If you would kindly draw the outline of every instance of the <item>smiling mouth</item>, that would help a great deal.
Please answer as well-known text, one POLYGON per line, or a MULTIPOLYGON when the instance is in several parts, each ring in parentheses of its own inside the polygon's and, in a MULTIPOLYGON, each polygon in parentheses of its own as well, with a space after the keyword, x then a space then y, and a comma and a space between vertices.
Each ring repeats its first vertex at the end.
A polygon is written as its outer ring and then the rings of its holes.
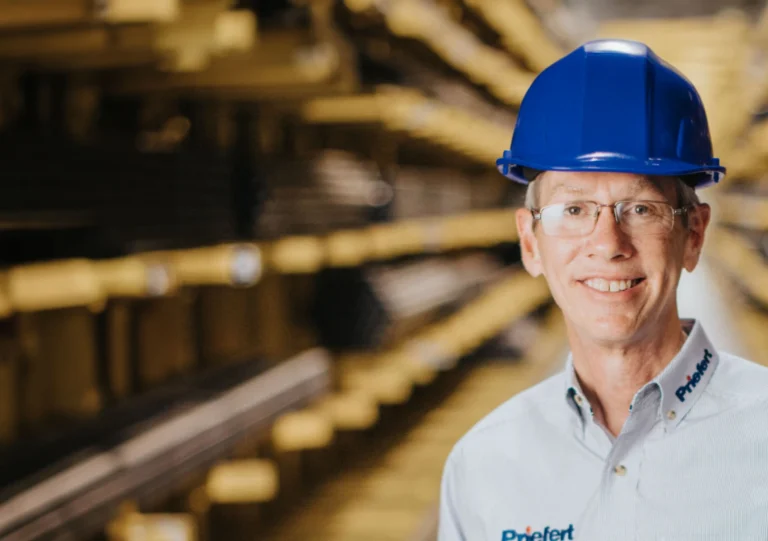
POLYGON ((586 286, 597 291, 604 292, 621 292, 635 287, 642 282, 645 278, 640 278, 624 280, 609 280, 598 278, 591 278, 580 282, 586 286))

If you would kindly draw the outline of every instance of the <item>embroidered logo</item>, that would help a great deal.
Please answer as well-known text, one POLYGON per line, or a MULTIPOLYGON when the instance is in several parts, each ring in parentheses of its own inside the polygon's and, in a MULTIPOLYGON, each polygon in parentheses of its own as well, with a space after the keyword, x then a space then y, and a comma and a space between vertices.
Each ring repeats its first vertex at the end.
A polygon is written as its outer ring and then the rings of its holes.
POLYGON ((502 533, 501 541, 560 541, 573 540, 574 527, 571 523, 567 529, 552 529, 548 526, 541 531, 533 531, 529 525, 524 532, 518 532, 515 530, 504 530, 502 533))
POLYGON ((678 398, 681 402, 684 402, 686 394, 690 394, 703 377, 709 366, 712 354, 708 349, 704 349, 704 358, 696 365, 696 371, 691 375, 687 376, 688 382, 677 389, 675 393, 678 398))

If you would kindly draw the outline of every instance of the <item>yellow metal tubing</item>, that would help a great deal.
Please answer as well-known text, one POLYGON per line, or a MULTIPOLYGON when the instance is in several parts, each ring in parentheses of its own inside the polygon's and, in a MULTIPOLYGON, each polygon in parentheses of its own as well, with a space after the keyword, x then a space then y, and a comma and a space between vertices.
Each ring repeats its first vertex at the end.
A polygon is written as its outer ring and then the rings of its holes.
POLYGON ((383 364, 378 358, 373 364, 358 367, 350 366, 341 372, 341 385, 343 389, 364 394, 371 397, 377 402, 381 404, 393 405, 406 403, 411 397, 413 385, 409 372, 400 366, 383 364))
POLYGON ((427 139, 485 165, 494 163, 498 153, 508 144, 512 128, 494 123, 461 110, 427 98, 416 91, 394 87, 382 87, 375 94, 360 96, 343 96, 316 98, 305 102, 299 111, 304 121, 311 123, 380 123, 389 130, 406 133, 418 139, 427 139))
POLYGON ((285 414, 276 421, 272 429, 272 440, 277 450, 284 452, 323 448, 329 446, 333 442, 334 434, 333 423, 323 414, 313 411, 305 410, 285 414))
POLYGON ((174 291, 177 284, 177 279, 170 266, 159 262, 146 261, 140 257, 135 256, 93 262, 94 268, 101 281, 102 286, 106 294, 111 297, 148 297, 165 295, 174 291))
POLYGON ((274 499, 278 492, 279 482, 277 467, 272 461, 259 459, 223 462, 217 465, 209 471, 205 486, 205 491, 208 501, 213 504, 234 504, 267 502, 274 499))
POLYGON ((509 51, 523 58, 527 65, 536 71, 542 70, 561 57, 565 53, 555 41, 550 38, 545 28, 537 16, 529 7, 524 0, 467 0, 466 3, 480 14, 483 18, 501 37, 502 41, 509 51))
POLYGON ((322 413, 330 419, 336 429, 345 430, 364 430, 371 427, 377 422, 379 417, 378 404, 369 396, 361 392, 347 391, 329 395, 313 407, 322 413))
POLYGON ((343 267, 358 266, 367 260, 372 257, 371 248, 368 237, 365 230, 349 230, 330 234, 325 240, 325 249, 327 256, 327 264, 332 267, 343 267))
POLYGON ((37 0, 33 2, 13 2, 8 5, 0 5, 0 28, 5 30, 22 28, 45 27, 55 27, 63 25, 74 25, 99 22, 114 23, 132 23, 165 22, 174 20, 179 14, 180 0, 105 0, 98 2, 98 8, 92 0, 37 0))
MULTIPOLYGON (((525 93, 533 80, 533 74, 520 68, 505 54, 482 43, 470 30, 466 29, 445 15, 436 4, 411 0, 392 0, 383 12, 388 28, 396 35, 420 40, 447 63, 459 71, 464 72, 472 82, 485 86, 497 97, 510 105, 519 106, 525 93)), ((354 7, 360 7, 353 2, 354 7)))
POLYGON ((143 514, 133 511, 129 511, 119 516, 108 525, 106 530, 108 541, 196 541, 198 537, 196 521, 192 515, 183 513, 173 514, 169 513, 143 514))
POLYGON ((308 273, 315 272, 323 266, 325 255, 323 243, 320 238, 308 236, 288 237, 275 241, 264 248, 265 252, 265 261, 270 268, 283 273, 308 273))
POLYGON ((11 304, 17 311, 28 312, 80 306, 88 306, 100 309, 106 301, 106 292, 95 266, 91 261, 80 259, 18 266, 10 269, 7 274, 9 296, 11 304))
POLYGON ((216 285, 216 284, 246 287, 255 284, 260 278, 262 271, 262 255, 258 246, 250 243, 236 243, 182 250, 147 254, 145 257, 167 258, 180 284, 185 285, 216 285))
MULTIPOLYGON (((221 11, 224 7, 220 2, 216 4, 198 4, 186 6, 178 19, 149 25, 126 25, 76 26, 48 28, 6 34, 0 42, 0 57, 27 59, 58 67, 80 68, 137 65, 159 62, 159 67, 172 71, 191 71, 204 69, 212 56, 247 51, 254 46, 256 38, 256 23, 252 12, 246 10, 234 11, 221 11)), ((135 4, 125 1, 124 6, 135 4)))
POLYGON ((108 23, 116 23, 161 22, 166 22, 174 20, 179 16, 181 0, 104 0, 99 3, 100 7, 96 12, 99 19, 108 23))

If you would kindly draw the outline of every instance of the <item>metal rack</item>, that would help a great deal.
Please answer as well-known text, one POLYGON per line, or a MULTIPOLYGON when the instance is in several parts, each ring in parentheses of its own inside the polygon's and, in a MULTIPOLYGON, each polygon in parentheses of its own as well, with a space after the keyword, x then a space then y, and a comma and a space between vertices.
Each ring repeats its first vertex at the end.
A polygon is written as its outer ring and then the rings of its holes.
POLYGON ((96 452, 14 495, 0 505, 0 539, 18 541, 46 538, 57 539, 82 538, 100 532, 123 500, 156 500, 169 496, 191 471, 209 468, 233 450, 237 442, 247 434, 266 429, 281 414, 305 405, 328 391, 330 383, 329 359, 322 349, 308 351, 224 392, 190 406, 185 411, 174 414, 106 451, 96 452))

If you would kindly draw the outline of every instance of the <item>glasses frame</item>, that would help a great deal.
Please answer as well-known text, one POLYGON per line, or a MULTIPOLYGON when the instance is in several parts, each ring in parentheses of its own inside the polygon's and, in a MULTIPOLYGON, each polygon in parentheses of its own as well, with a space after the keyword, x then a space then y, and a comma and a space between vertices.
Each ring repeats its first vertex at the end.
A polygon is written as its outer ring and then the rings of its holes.
POLYGON ((597 202, 588 200, 575 200, 562 203, 556 203, 538 208, 529 208, 535 223, 542 220, 542 212, 548 208, 561 205, 565 205, 573 203, 588 203, 596 206, 596 211, 593 216, 593 227, 589 232, 582 235, 574 235, 573 238, 590 235, 594 230, 601 212, 603 208, 612 208, 615 220, 617 224, 622 224, 618 209, 618 205, 629 203, 647 203, 662 204, 669 208, 672 213, 673 219, 677 216, 682 216, 687 214, 689 210, 695 208, 697 205, 687 205, 676 208, 667 201, 649 200, 623 200, 608 204, 601 204, 597 202))

